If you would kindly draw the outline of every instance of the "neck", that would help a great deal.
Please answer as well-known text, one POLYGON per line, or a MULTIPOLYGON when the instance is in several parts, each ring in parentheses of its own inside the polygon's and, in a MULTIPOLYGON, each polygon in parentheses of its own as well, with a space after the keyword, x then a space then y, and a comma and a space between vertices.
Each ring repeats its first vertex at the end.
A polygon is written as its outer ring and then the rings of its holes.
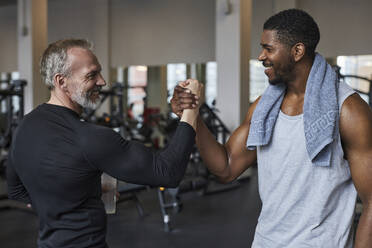
POLYGON ((46 103, 51 104, 61 106, 68 108, 74 111, 80 115, 82 113, 82 109, 81 106, 71 100, 65 93, 61 92, 57 89, 53 89, 51 92, 51 96, 48 102, 46 103))
POLYGON ((287 95, 295 95, 300 96, 305 94, 307 81, 311 70, 314 59, 313 58, 311 59, 304 59, 295 64, 294 72, 294 79, 287 82, 287 95))

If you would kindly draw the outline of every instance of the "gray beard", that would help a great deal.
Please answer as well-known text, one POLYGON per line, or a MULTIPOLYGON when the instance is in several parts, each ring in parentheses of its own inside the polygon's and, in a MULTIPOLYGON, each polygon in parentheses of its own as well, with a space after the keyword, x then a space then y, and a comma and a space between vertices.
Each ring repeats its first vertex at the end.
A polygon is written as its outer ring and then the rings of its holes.
POLYGON ((89 99, 88 93, 84 96, 81 90, 82 89, 80 89, 76 91, 71 95, 71 99, 78 104, 83 108, 86 108, 95 109, 97 106, 98 98, 96 102, 93 102, 93 101, 89 99))

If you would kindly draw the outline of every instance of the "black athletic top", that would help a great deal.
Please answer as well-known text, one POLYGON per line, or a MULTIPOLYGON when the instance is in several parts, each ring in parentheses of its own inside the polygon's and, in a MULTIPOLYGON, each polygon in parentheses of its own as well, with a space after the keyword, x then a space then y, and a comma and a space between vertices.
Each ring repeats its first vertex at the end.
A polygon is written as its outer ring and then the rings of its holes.
POLYGON ((176 187, 183 177, 195 139, 195 132, 189 124, 181 121, 169 145, 163 151, 155 153, 140 143, 125 140, 116 132, 108 128, 81 121, 78 114, 70 109, 56 105, 42 104, 26 116, 21 123, 13 140, 9 155, 9 162, 7 172, 8 192, 10 198, 32 204, 39 217, 40 223, 38 246, 44 248, 62 248, 106 247, 105 237, 106 231, 106 216, 103 203, 101 199, 101 182, 100 175, 104 172, 121 180, 131 183, 155 186, 176 187))

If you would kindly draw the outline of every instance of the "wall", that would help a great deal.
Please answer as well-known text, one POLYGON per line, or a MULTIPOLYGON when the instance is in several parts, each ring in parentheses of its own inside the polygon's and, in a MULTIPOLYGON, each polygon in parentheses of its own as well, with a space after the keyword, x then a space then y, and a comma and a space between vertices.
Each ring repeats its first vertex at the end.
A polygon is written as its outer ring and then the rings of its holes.
POLYGON ((65 0, 61 1, 57 0, 49 0, 48 5, 48 37, 49 43, 60 39, 69 38, 86 38, 94 44, 94 50, 102 66, 102 73, 105 79, 109 81, 110 62, 109 41, 110 37, 109 28, 109 0, 65 0))
POLYGON ((253 0, 252 3, 252 12, 251 35, 251 58, 256 59, 258 56, 261 50, 260 41, 263 28, 263 24, 269 16, 270 17, 274 12, 274 5, 273 0, 253 0))
MULTIPOLYGON (((318 24, 320 29, 321 37, 318 47, 318 51, 326 57, 335 57, 341 55, 355 55, 372 54, 371 43, 372 45, 372 32, 370 32, 372 1, 368 0, 296 0, 296 7, 307 11, 315 20, 318 24)), ((263 24, 267 18, 275 13, 275 2, 272 0, 253 0, 253 7, 252 32, 252 49, 251 58, 257 58, 260 51, 259 42, 263 24)))
POLYGON ((91 15, 93 7, 90 3, 89 5, 90 0, 75 0, 51 1, 49 0, 48 5, 48 43, 53 42, 60 39, 67 38, 85 38, 93 42, 94 34, 94 26, 90 24, 92 24, 92 20, 94 16, 91 15))
MULTIPOLYGON (((111 46, 111 64, 115 66, 119 65, 140 64, 163 64, 171 62, 203 62, 215 59, 215 0, 110 0, 110 11, 111 34, 109 38, 111 46)), ((297 6, 309 12, 319 24, 321 33, 321 39, 318 50, 326 56, 372 54, 372 34, 369 27, 371 21, 370 14, 372 7, 372 0, 297 0, 297 6)), ((97 11, 90 0, 49 0, 48 14, 49 26, 48 31, 49 41, 67 37, 85 37, 94 41, 101 32, 97 31, 91 23, 100 21, 91 14, 97 11)), ((17 39, 16 34, 17 10, 16 5, 0 6, 0 71, 17 71, 17 39)), ((274 13, 275 5, 273 0, 253 0, 251 57, 256 59, 260 51, 259 41, 264 21, 274 13)))
POLYGON ((180 1, 168 0, 111 0, 111 33, 112 65, 116 66, 121 65, 129 65, 144 64, 153 65, 180 62, 204 62, 214 60, 215 42, 215 0, 184 0, 180 1))
MULTIPOLYGON (((109 0, 108 20, 110 48, 111 65, 115 66, 124 65, 135 65, 139 64, 154 65, 165 64, 171 62, 202 62, 214 60, 214 45, 215 41, 214 18, 215 6, 214 0, 185 0, 181 1, 167 0, 109 0)), ((91 0, 70 0, 58 1, 49 1, 49 42, 68 37, 84 37, 96 43, 100 36, 104 36, 107 31, 101 27, 97 28, 99 21, 102 17, 98 16, 99 12, 95 6, 103 0, 96 0, 94 5, 91 0)))
POLYGON ((0 7, 0 72, 6 72, 17 71, 17 63, 18 59, 17 58, 18 54, 17 49, 17 5, 8 5, 0 7))
POLYGON ((372 2, 371 0, 328 0, 298 0, 297 6, 303 9, 311 14, 317 22, 319 26, 321 35, 318 51, 326 57, 334 57, 340 55, 355 55, 372 54, 372 34, 370 26, 371 26, 372 2))

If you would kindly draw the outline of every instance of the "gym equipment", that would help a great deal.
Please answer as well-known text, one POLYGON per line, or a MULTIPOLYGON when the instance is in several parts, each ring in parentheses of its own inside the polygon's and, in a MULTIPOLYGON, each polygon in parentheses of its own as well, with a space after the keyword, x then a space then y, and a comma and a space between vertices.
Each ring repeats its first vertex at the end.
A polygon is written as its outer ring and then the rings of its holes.
POLYGON ((6 116, 2 123, 2 127, 0 139, 0 148, 5 149, 9 148, 11 141, 11 139, 15 129, 23 117, 24 113, 24 88, 27 82, 23 80, 14 80, 10 82, 7 88, 0 90, 0 102, 3 107, 3 102, 5 102, 5 112, 4 110, 6 116), (19 107, 18 112, 14 112, 14 105, 16 99, 19 107))
POLYGON ((230 131, 228 129, 222 121, 217 115, 218 114, 215 113, 219 111, 215 108, 215 101, 213 101, 212 106, 212 107, 209 106, 205 103, 200 106, 200 110, 199 111, 201 116, 208 128, 220 143, 224 144, 227 140, 228 135, 230 135, 230 131))
POLYGON ((140 217, 145 217, 146 215, 143 206, 136 193, 143 190, 147 190, 148 188, 147 186, 134 184, 133 184, 120 181, 118 183, 118 192, 120 193, 120 197, 118 199, 117 203, 118 203, 131 200, 132 201, 136 204, 137 211, 140 217))
MULTIPOLYGON (((25 80, 14 80, 10 81, 2 80, 1 82, 2 86, 6 86, 0 89, 1 122, 0 127, 0 173, 5 179, 5 172, 7 163, 8 153, 9 148, 16 128, 18 126, 24 115, 24 88, 27 83, 25 80)), ((0 206, 0 210, 15 209, 32 213, 34 212, 30 209, 18 204, 6 204, 8 205, 0 206)), ((8 201, 8 196, 5 194, 0 195, 0 201, 8 201)))
POLYGON ((23 80, 15 80, 11 81, 2 81, 1 83, 7 86, 0 90, 0 107, 1 105, 0 121, 0 175, 4 175, 7 157, 8 150, 10 146, 13 134, 16 128, 23 117, 24 113, 24 88, 27 83, 23 80), (18 111, 15 111, 15 103, 17 103, 18 111))

